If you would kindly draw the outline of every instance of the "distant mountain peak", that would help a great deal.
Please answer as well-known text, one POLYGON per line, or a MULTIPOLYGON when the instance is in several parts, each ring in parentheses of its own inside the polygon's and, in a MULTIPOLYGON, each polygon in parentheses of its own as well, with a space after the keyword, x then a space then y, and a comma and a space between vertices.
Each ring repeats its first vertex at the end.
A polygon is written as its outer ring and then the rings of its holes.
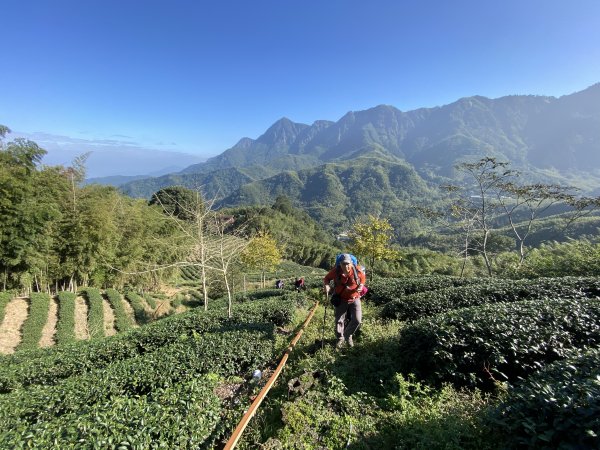
POLYGON ((295 140, 301 131, 309 127, 308 125, 299 123, 292 122, 289 118, 283 117, 277 121, 270 127, 268 128, 266 132, 257 139, 257 142, 272 145, 291 145, 295 140))

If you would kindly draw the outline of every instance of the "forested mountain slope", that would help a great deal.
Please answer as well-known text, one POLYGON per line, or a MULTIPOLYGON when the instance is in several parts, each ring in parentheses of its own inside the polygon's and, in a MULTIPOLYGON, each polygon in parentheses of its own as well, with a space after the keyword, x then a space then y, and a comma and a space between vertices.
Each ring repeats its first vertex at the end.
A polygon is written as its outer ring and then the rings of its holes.
POLYGON ((320 120, 310 125, 296 123, 286 118, 280 119, 257 139, 243 138, 236 145, 204 163, 193 165, 179 173, 153 179, 139 180, 124 184, 122 188, 127 194, 147 198, 159 188, 175 183, 196 189, 200 184, 206 196, 212 196, 216 191, 223 198, 245 183, 266 178, 286 170, 298 171, 327 163, 352 160, 376 148, 386 155, 400 158, 420 173, 427 172, 437 176, 452 176, 456 162, 489 156, 508 161, 516 168, 557 180, 567 177, 576 180, 579 173, 591 178, 586 187, 600 187, 600 83, 583 91, 558 98, 541 96, 517 95, 493 99, 477 96, 463 98, 447 105, 404 112, 390 105, 382 105, 362 111, 349 112, 336 122, 320 120), (231 168, 246 168, 242 175, 231 168), (211 179, 205 175, 217 171, 211 179))

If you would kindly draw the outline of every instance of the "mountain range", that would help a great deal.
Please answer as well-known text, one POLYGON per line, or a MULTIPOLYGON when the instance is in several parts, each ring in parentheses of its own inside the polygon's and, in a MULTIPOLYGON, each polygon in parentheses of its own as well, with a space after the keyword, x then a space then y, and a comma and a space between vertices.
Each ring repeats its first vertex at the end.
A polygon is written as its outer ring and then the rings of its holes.
POLYGON ((243 138, 235 145, 219 155, 175 173, 124 183, 119 188, 129 195, 148 198, 160 188, 175 184, 201 190, 205 197, 218 198, 223 206, 257 203, 272 203, 277 195, 284 194, 320 219, 329 214, 319 213, 324 208, 337 208, 347 219, 352 213, 359 198, 370 203, 368 210, 396 210, 412 198, 432 196, 431 186, 452 179, 456 163, 477 160, 485 156, 495 157, 528 174, 531 179, 574 184, 588 192, 597 192, 600 187, 600 82, 582 91, 560 97, 516 95, 492 99, 480 96, 466 97, 447 105, 404 112, 392 106, 382 105, 361 111, 349 112, 337 121, 318 120, 311 125, 293 122, 287 118, 279 119, 257 139, 243 138))

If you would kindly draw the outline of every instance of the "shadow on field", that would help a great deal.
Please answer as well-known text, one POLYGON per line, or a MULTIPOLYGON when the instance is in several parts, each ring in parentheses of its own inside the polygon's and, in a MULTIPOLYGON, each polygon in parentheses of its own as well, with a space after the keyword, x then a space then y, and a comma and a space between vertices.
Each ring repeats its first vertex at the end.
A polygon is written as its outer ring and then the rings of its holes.
POLYGON ((364 392, 377 397, 383 397, 395 388, 395 374, 402 371, 398 361, 399 341, 397 337, 387 337, 364 343, 359 333, 355 338, 355 346, 351 348, 345 347, 339 351, 339 355, 335 363, 330 367, 331 373, 342 380, 347 388, 350 395, 358 392, 364 392))

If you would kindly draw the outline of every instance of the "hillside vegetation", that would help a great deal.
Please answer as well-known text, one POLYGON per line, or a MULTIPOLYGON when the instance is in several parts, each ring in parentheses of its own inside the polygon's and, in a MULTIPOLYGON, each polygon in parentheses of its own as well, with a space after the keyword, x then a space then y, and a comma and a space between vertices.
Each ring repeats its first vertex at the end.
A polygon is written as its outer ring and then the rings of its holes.
MULTIPOLYGON (((243 435, 239 448, 408 448, 482 449, 560 447, 597 448, 600 410, 597 385, 600 336, 599 279, 555 280, 546 284, 544 297, 526 295, 535 292, 535 281, 528 285, 503 282, 491 304, 484 300, 465 309, 449 300, 436 315, 407 322, 386 320, 381 314, 389 302, 413 303, 413 297, 428 291, 441 298, 459 297, 467 285, 459 278, 438 276, 383 280, 372 284, 371 296, 366 300, 363 324, 353 347, 335 351, 331 307, 325 303, 319 306, 276 384, 243 435)), ((236 297, 233 317, 227 318, 227 300, 213 302, 209 311, 198 308, 111 337, 0 357, 0 444, 8 449, 20 446, 74 448, 92 446, 134 448, 168 447, 189 448, 221 448, 282 354, 315 300, 321 300, 318 277, 309 280, 309 291, 265 290, 236 297), (264 374, 259 380, 251 375, 257 368, 264 374)), ((470 280, 471 289, 489 289, 487 280, 470 280)))

